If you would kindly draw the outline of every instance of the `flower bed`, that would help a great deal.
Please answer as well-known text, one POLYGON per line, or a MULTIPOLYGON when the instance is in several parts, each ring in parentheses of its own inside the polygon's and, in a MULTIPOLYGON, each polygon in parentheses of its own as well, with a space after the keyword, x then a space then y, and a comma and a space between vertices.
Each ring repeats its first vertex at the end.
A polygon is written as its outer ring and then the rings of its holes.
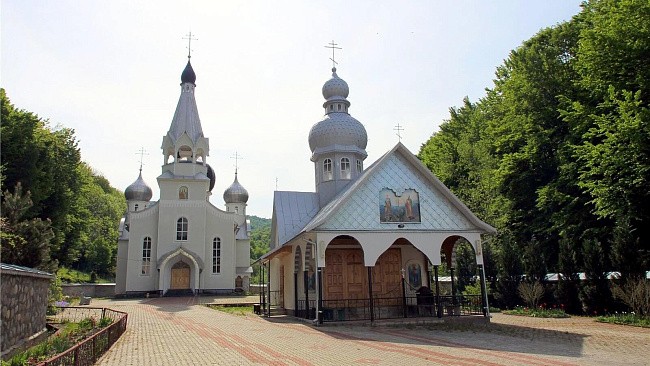
POLYGON ((509 315, 528 316, 532 317, 553 318, 569 318, 570 316, 563 311, 565 310, 556 308, 548 309, 541 307, 535 308, 517 307, 512 310, 502 311, 502 313, 509 315))
POLYGON ((126 328, 127 314, 109 309, 95 308, 87 308, 65 307, 54 318, 59 321, 57 331, 44 342, 12 357, 9 361, 3 361, 1 366, 28 365, 92 364, 119 338, 126 328))

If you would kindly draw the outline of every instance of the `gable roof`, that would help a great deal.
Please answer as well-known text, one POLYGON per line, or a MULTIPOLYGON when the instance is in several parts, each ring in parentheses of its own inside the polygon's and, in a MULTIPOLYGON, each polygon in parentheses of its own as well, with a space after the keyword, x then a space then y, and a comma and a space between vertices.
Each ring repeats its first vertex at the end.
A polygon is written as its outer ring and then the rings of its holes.
POLYGON ((398 154, 402 157, 426 179, 428 183, 445 197, 453 207, 459 211, 470 223, 480 230, 490 233, 496 233, 496 229, 476 217, 466 205, 459 199, 413 154, 400 142, 375 162, 355 181, 318 212, 304 228, 301 232, 307 232, 316 229, 323 224, 336 213, 353 194, 379 171, 382 166, 386 164, 391 157, 398 154))
POLYGON ((278 239, 274 244, 282 245, 290 240, 300 233, 305 226, 319 211, 319 198, 317 193, 312 192, 274 191, 272 227, 271 235, 272 241, 278 239))

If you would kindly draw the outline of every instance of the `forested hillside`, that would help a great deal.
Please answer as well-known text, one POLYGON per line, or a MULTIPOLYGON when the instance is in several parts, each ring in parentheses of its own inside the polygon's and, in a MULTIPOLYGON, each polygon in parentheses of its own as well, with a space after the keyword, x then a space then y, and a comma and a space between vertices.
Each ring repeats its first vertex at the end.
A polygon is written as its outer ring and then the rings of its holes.
POLYGON ((570 21, 541 31, 512 52, 496 71, 494 83, 479 101, 464 100, 461 106, 450 108, 450 116, 421 148, 419 158, 482 219, 498 228, 499 234, 487 244, 486 252, 493 254, 487 266, 492 284, 498 278, 497 293, 508 306, 516 297, 516 283, 524 273, 530 279, 543 279, 547 272, 562 272, 567 280, 561 281, 555 294, 557 301, 578 311, 580 306, 589 311, 601 312, 610 304, 611 296, 604 273, 611 270, 620 271, 624 278, 643 275, 650 267, 650 116, 650 2, 644 0, 600 1, 587 1, 582 11, 570 21), (584 272, 588 279, 581 285, 576 279, 576 272, 584 272))
POLYGON ((59 265, 109 277, 114 274, 119 219, 127 208, 123 193, 112 187, 107 180, 82 161, 73 129, 53 127, 47 121, 30 112, 16 108, 10 102, 4 89, 0 89, 1 123, 1 183, 2 198, 1 257, 3 262, 55 271, 59 265))

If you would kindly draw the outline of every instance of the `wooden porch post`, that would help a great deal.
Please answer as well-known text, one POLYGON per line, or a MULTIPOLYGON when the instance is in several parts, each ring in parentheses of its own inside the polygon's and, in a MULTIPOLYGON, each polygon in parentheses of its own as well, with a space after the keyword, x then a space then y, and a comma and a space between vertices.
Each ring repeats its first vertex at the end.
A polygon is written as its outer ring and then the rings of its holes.
POLYGON ((262 313, 263 315, 266 311, 266 290, 264 286, 265 284, 265 278, 266 274, 265 272, 266 264, 262 264, 261 268, 260 269, 260 293, 262 309, 262 313))

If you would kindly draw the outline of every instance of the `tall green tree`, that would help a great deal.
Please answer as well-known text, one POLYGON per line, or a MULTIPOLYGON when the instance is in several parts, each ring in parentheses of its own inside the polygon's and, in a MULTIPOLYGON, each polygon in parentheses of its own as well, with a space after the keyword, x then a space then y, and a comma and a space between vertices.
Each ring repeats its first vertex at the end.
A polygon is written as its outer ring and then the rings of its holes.
POLYGON ((0 247, 2 262, 53 271, 56 267, 56 262, 51 261, 50 254, 50 244, 54 234, 49 221, 36 218, 29 219, 24 216, 32 206, 31 195, 29 191, 23 193, 23 188, 19 182, 13 192, 5 191, 3 197, 0 233, 1 243, 0 247))

